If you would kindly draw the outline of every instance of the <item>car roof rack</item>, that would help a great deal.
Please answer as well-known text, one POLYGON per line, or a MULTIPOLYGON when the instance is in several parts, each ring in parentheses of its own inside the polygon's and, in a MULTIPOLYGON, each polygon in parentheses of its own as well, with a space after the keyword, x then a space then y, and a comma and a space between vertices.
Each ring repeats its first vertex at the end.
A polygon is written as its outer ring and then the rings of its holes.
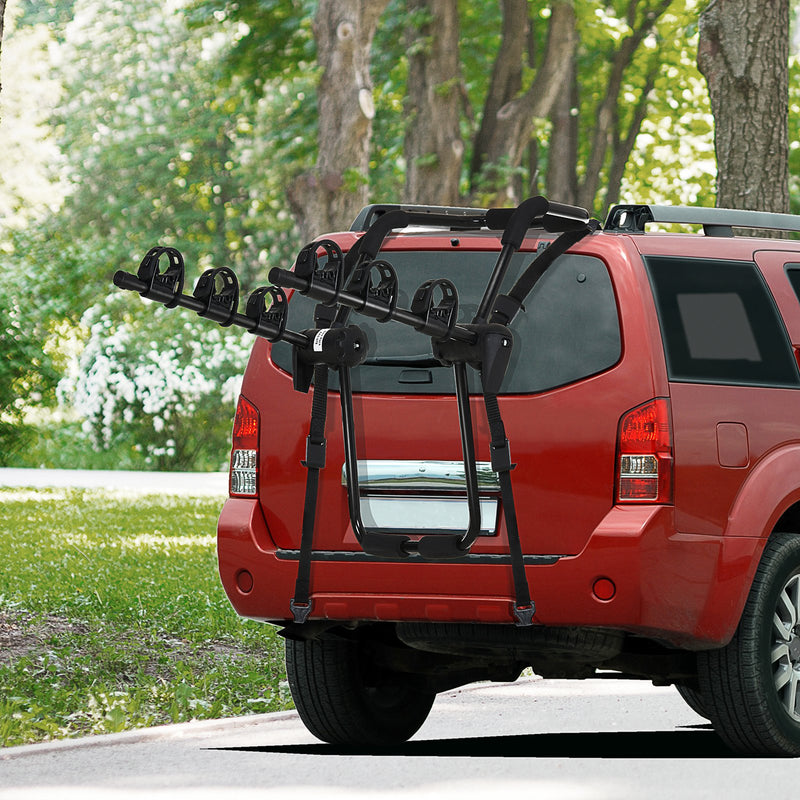
POLYGON ((736 209, 691 207, 662 205, 617 205, 610 210, 604 226, 604 231, 624 233, 644 233, 647 223, 670 223, 702 225, 706 236, 733 237, 733 227, 800 232, 800 216, 788 214, 736 209))

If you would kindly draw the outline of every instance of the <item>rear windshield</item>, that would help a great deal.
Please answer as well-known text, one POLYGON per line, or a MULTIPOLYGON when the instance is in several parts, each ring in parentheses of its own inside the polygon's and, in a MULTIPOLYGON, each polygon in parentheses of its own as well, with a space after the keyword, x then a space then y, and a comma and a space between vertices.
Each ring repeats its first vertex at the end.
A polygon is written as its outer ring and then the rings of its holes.
MULTIPOLYGON (((608 369, 620 359, 621 347, 617 303, 604 262, 589 256, 565 255, 558 258, 533 289, 512 326, 515 347, 501 393, 536 393, 568 384, 608 369)), ((431 339, 397 322, 381 323, 355 313, 349 319, 366 330, 370 348, 367 363, 353 371, 353 389, 361 392, 447 394, 454 393, 452 369, 432 364, 431 339), (392 359, 392 365, 378 364, 375 360, 392 359)), ((396 268, 400 287, 398 307, 408 309, 417 286, 432 278, 448 278, 456 285, 459 295, 459 322, 469 323, 475 314, 496 258, 496 252, 454 251, 406 251, 381 254, 396 268)), ((296 330, 314 327, 313 313, 316 303, 296 293, 290 305, 289 326, 296 330)), ((533 259, 533 253, 515 255, 502 290, 506 292, 533 259)), ((291 371, 291 347, 282 342, 273 346, 273 361, 286 371, 291 371)), ((470 369, 471 391, 480 392, 478 376, 470 369)))

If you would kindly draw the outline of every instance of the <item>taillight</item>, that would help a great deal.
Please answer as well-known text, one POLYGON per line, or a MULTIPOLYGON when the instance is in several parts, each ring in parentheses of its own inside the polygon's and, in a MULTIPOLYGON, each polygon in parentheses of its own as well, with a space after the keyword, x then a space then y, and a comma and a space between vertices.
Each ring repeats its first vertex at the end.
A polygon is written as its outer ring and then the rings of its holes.
POLYGON ((233 427, 230 472, 230 495, 253 496, 257 494, 259 415, 256 407, 244 397, 240 396, 238 402, 233 427))
POLYGON ((668 398, 656 398, 627 412, 620 420, 617 447, 617 502, 672 503, 672 488, 673 459, 670 404, 668 398))

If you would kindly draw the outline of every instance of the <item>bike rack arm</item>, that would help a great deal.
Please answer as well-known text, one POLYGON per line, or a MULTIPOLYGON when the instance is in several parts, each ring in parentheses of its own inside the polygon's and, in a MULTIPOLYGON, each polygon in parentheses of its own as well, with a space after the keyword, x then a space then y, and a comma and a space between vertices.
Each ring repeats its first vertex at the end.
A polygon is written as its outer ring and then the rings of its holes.
MULTIPOLYGON (((454 319, 446 319, 424 314, 419 308, 410 310, 399 308, 388 309, 384 306, 369 305, 363 296, 357 295, 345 289, 340 291, 337 298, 339 304, 381 321, 393 320, 414 328, 425 334, 435 338, 450 338, 464 342, 475 342, 475 334, 462 326, 456 325, 454 319)), ((322 300, 325 295, 314 288, 309 279, 299 276, 294 272, 275 267, 269 271, 269 280, 282 287, 296 289, 301 293, 316 300, 322 300)), ((420 287, 415 298, 423 288, 420 287)))
MULTIPOLYGON (((221 325, 230 319, 229 324, 244 328, 253 334, 272 341, 274 336, 279 332, 276 325, 256 320, 252 317, 238 313, 232 315, 228 312, 213 309, 209 311, 207 303, 194 296, 183 294, 171 296, 170 302, 174 301, 174 306, 182 307, 207 317, 221 325)), ((120 270, 114 274, 113 281, 118 288, 137 292, 145 298, 157 300, 168 304, 167 302, 149 292, 148 284, 133 274, 120 270)), ((284 329, 280 334, 280 338, 293 345, 303 348, 308 347, 310 340, 307 335, 284 329)))
POLYGON ((529 228, 536 222, 546 230, 552 232, 561 232, 584 229, 590 217, 585 209, 551 202, 540 195, 524 200, 515 210, 501 209, 490 209, 487 213, 487 224, 490 228, 503 230, 501 241, 503 247, 472 323, 485 323, 489 318, 512 257, 520 248, 529 228))

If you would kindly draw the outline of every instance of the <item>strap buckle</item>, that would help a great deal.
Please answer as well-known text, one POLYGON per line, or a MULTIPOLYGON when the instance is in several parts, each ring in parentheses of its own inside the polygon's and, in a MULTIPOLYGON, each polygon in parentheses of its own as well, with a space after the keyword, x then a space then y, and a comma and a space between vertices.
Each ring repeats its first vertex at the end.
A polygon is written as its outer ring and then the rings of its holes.
POLYGON ((517 466, 511 461, 510 444, 506 437, 502 442, 492 442, 490 445, 490 455, 492 468, 496 473, 509 472, 517 466))
POLYGON ((529 606, 524 606, 514 605, 514 616, 518 622, 514 624, 518 627, 522 627, 531 626, 533 623, 533 617, 535 613, 535 605, 532 600, 529 606))
POLYGON ((312 605, 310 601, 305 603, 296 603, 294 599, 291 599, 289 605, 293 615, 294 622, 297 624, 302 624, 306 622, 312 610, 312 605))
POLYGON ((305 460, 302 462, 303 466, 309 469, 316 469, 320 470, 324 468, 326 463, 326 440, 318 441, 313 441, 310 434, 306 441, 306 453, 305 460))

